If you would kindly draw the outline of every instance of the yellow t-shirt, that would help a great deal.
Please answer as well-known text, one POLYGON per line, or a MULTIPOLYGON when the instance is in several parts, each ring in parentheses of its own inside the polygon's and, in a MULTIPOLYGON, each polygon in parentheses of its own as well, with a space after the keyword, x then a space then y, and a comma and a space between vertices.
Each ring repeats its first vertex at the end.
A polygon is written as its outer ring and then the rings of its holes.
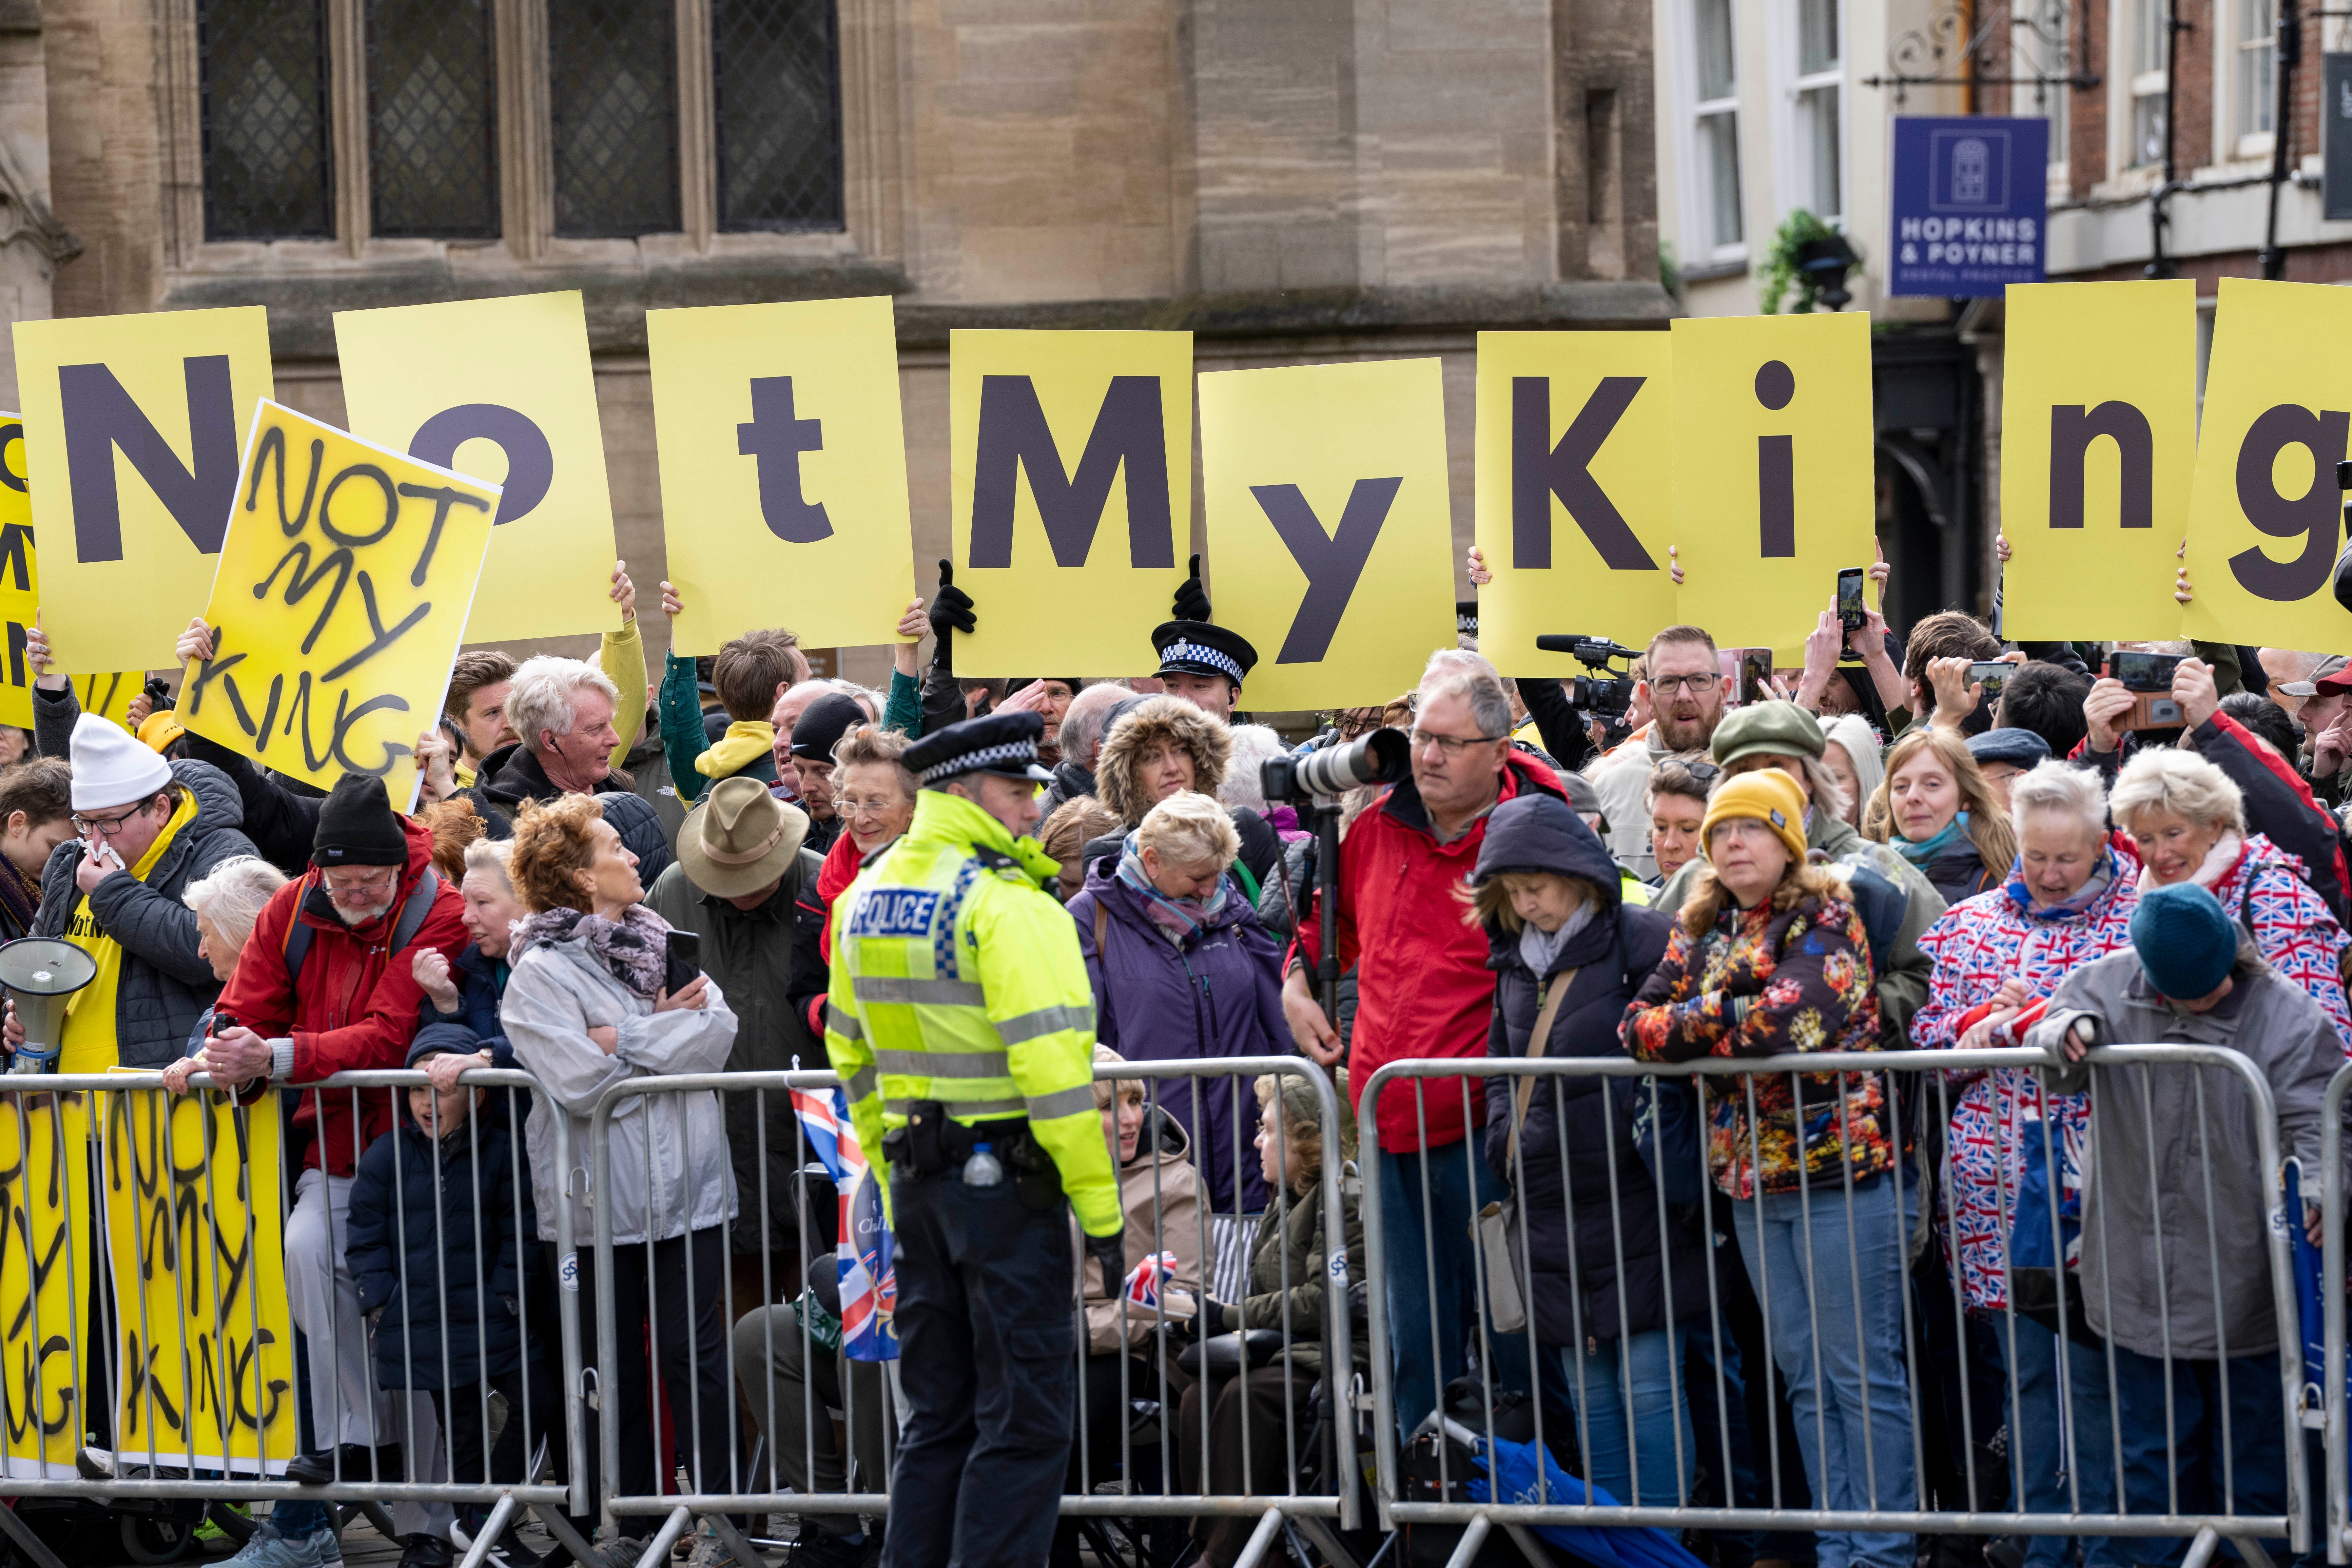
MULTIPOLYGON (((59 1049, 59 1073, 99 1073, 120 1066, 116 1033, 118 993, 122 951, 119 942, 98 928, 86 893, 78 900, 66 938, 92 955, 98 970, 91 983, 75 994, 68 1006, 59 1049)), ((176 836, 197 814, 194 795, 183 792, 181 803, 131 873, 142 883, 176 836)))

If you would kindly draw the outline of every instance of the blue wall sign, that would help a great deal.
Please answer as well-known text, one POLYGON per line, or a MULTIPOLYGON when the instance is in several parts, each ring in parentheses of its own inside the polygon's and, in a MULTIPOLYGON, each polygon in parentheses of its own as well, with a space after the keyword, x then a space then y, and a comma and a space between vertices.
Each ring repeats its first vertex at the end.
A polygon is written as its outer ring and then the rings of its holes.
POLYGON ((2044 280, 2047 210, 2047 121, 2042 118, 1897 117, 1894 121, 1888 293, 1943 297, 1998 297, 2009 284, 2044 280))

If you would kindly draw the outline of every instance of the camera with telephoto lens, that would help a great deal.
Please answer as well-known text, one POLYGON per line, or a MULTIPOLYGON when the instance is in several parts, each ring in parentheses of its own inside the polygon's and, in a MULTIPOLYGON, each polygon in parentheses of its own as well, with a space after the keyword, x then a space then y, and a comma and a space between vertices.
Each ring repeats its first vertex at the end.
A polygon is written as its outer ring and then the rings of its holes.
POLYGON ((1402 731, 1382 727, 1347 743, 1333 743, 1305 753, 1284 754, 1267 759, 1261 763, 1261 787, 1266 800, 1300 804, 1318 799, 1333 799, 1362 785, 1397 784, 1411 774, 1411 746, 1402 731))
POLYGON ((1571 635, 1539 635, 1535 641, 1540 651, 1570 654, 1595 674, 1573 679, 1567 683, 1569 704, 1579 711, 1613 723, 1622 719, 1631 707, 1635 683, 1629 672, 1610 668, 1610 660, 1639 658, 1639 651, 1608 639, 1571 635))

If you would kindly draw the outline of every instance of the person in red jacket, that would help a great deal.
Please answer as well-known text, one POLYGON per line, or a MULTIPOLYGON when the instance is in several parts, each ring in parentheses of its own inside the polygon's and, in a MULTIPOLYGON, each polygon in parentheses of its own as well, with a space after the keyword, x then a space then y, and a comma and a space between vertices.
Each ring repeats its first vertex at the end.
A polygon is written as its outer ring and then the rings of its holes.
MULTIPOLYGON (((1492 666, 1475 655, 1445 649, 1433 656, 1419 689, 1411 738, 1412 774, 1355 820, 1342 842, 1338 874, 1339 963, 1358 972, 1358 1002, 1349 1062, 1349 1089, 1356 1098, 1379 1067, 1403 1058, 1486 1057, 1495 987, 1487 939, 1455 894, 1475 866, 1488 814, 1500 803, 1534 791, 1566 798, 1555 774, 1510 742, 1510 698, 1492 666)), ((1380 1198, 1398 1421, 1408 1433, 1434 1407, 1444 1384, 1463 1373, 1477 1315, 1477 1268, 1472 1218, 1482 1205, 1507 1195, 1483 1159, 1465 1158, 1458 1146, 1486 1113, 1484 1087, 1448 1077, 1389 1087, 1377 1103, 1380 1198)), ((1328 1068, 1340 1058, 1340 1040, 1314 997, 1311 966, 1320 950, 1322 910, 1301 921, 1286 966, 1283 1005, 1295 1039, 1305 1053, 1328 1068)), ((1496 1389, 1529 1387, 1524 1337, 1489 1335, 1496 1389)))
MULTIPOLYGON (((413 973, 413 952, 426 946, 455 952, 467 942, 461 894, 432 870, 430 829, 392 812, 382 779, 346 774, 321 804, 310 870, 270 897, 217 1005, 215 1027, 197 1060, 216 1084, 243 1084, 248 1099, 275 1085, 312 1083, 342 1070, 401 1068, 419 1023, 422 991, 413 973)), ((308 1142, 283 1240, 292 1321, 307 1336, 313 1432, 327 1449, 296 1458, 287 1474, 297 1480, 401 1479, 373 1450, 412 1431, 407 1415, 390 1415, 374 1385, 357 1289, 341 1252, 352 1181, 360 1152, 394 1125, 394 1090, 299 1093, 290 1121, 295 1139, 308 1142)), ((448 1510, 436 1504, 395 1510, 404 1536, 437 1538, 446 1555, 448 1510)), ((418 1400, 417 1441, 436 1432, 429 1405, 418 1400)))

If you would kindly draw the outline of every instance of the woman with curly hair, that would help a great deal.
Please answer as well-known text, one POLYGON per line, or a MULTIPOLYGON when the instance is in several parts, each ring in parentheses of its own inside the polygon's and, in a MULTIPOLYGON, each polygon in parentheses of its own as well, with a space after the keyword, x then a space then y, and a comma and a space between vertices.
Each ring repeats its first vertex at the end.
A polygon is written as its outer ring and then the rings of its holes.
MULTIPOLYGON (((558 1205, 571 1204, 584 1343, 593 1346, 594 1255, 595 1213, 556 1156, 552 1114, 569 1117, 572 1166, 586 1164, 593 1111, 605 1089, 644 1076, 722 1071, 738 1026, 718 986, 700 974, 672 992, 666 984, 667 923, 645 905, 635 860, 592 794, 567 793, 547 802, 525 802, 517 816, 508 875, 528 916, 515 927, 500 1016, 518 1066, 538 1078, 547 1097, 530 1114, 528 1142, 541 1239, 556 1240, 558 1205)), ((593 1194, 612 1226, 617 1365, 602 1371, 621 1433, 619 1489, 636 1496, 655 1491, 654 1437, 643 1345, 653 1324, 670 1408, 681 1414, 678 1451, 703 1492, 735 1489, 728 1469, 732 1417, 725 1342, 726 1229, 738 1206, 719 1097, 708 1091, 651 1094, 622 1105, 611 1120, 608 1180, 593 1194)), ((599 1454, 592 1413, 585 1463, 599 1454)))
MULTIPOLYGON (((1789 1393, 1803 1459, 1820 1506, 1837 1510, 1908 1511, 1915 1506, 1912 1421, 1904 1357, 1905 1223, 1897 1191, 1896 1144, 1881 1074, 1850 1073, 1708 1078, 1710 1171, 1733 1206, 1742 1260, 1764 1303, 1769 1346, 1789 1393)), ((1701 828, 1705 858, 1659 964, 1627 1008, 1622 1033, 1630 1055, 1657 1062, 1876 1049, 1880 1019, 1866 933, 1841 876, 1807 861, 1804 793, 1787 773, 1772 768, 1732 777, 1716 790, 1701 828)), ((1854 1568, 1910 1568, 1910 1536, 1880 1532, 1827 1532, 1822 1546, 1854 1568)))
MULTIPOLYGON (((1152 805, 1181 791, 1217 795, 1232 763, 1233 743, 1228 727, 1183 699, 1155 696, 1116 716, 1098 755, 1096 773, 1098 798, 1120 820, 1120 833, 1089 841, 1083 853, 1087 862, 1120 853, 1126 833, 1139 827, 1152 805)), ((1283 844, 1278 832, 1258 813, 1244 806, 1227 809, 1240 840, 1240 854, 1233 868, 1254 907, 1282 860, 1283 844)))

